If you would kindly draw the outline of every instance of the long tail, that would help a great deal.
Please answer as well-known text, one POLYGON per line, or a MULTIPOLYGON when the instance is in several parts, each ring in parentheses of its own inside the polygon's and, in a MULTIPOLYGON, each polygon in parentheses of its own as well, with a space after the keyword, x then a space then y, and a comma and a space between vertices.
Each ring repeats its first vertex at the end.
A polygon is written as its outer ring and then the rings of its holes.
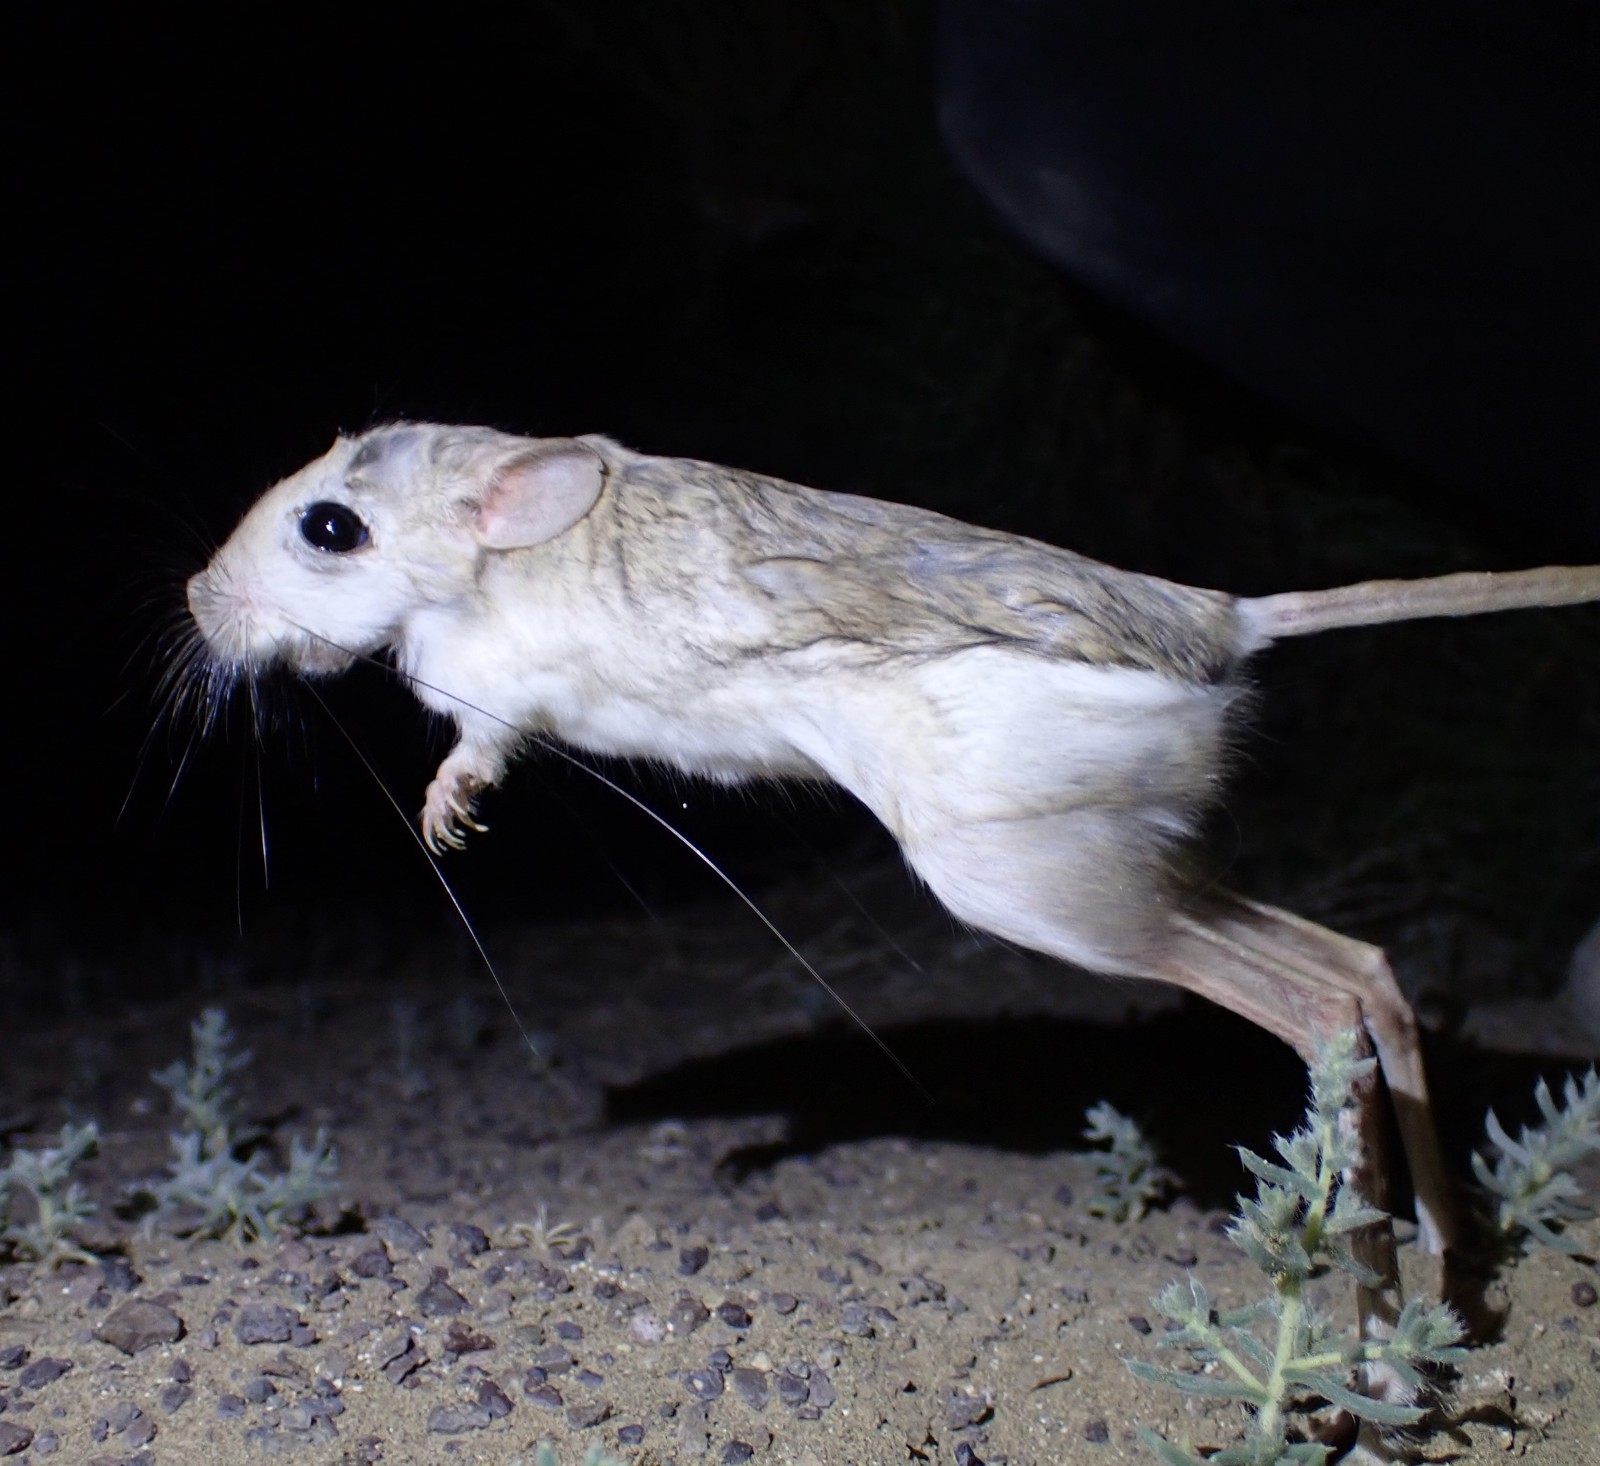
POLYGON ((1293 592, 1239 600, 1238 609, 1247 644, 1252 649, 1281 638, 1315 633, 1330 629, 1427 618, 1459 616, 1514 609, 1546 607, 1600 601, 1600 566, 1553 567, 1507 572, 1466 572, 1425 579, 1375 581, 1318 591, 1293 592))

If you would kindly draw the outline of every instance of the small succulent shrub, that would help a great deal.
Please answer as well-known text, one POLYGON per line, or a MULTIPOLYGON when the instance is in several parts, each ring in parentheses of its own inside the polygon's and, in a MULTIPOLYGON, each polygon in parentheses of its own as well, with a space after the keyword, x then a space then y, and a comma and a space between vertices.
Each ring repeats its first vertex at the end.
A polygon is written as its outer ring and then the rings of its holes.
POLYGON ((267 1171, 264 1153, 255 1147, 263 1132, 242 1124, 238 1099, 230 1079, 250 1061, 251 1055, 234 1049, 234 1037, 221 1010, 208 1008, 192 1026, 193 1060, 178 1061, 152 1076, 171 1096, 181 1129, 170 1137, 173 1154, 166 1177, 153 1190, 162 1217, 178 1234, 222 1237, 239 1245, 273 1235, 286 1222, 333 1190, 338 1161, 322 1130, 309 1146, 291 1137, 288 1169, 278 1172, 267 1171))
POLYGON ((1240 1402, 1254 1411, 1242 1442, 1203 1457, 1144 1428, 1140 1438, 1169 1466, 1274 1466, 1326 1462, 1331 1448, 1315 1442, 1290 1440, 1294 1419, 1314 1402, 1327 1401, 1380 1426, 1413 1425, 1426 1412, 1419 1406, 1372 1399, 1353 1388, 1352 1379, 1361 1366, 1378 1365, 1416 1392, 1423 1390, 1422 1366, 1452 1362, 1463 1356, 1461 1324, 1446 1307, 1407 1303, 1390 1339, 1348 1340, 1309 1304, 1306 1285, 1316 1277, 1338 1270, 1370 1286, 1378 1281, 1349 1253, 1344 1239, 1383 1218, 1340 1179, 1358 1159, 1352 1128, 1341 1124, 1341 1114, 1351 1105, 1353 1087, 1372 1067, 1373 1060, 1357 1060, 1355 1036, 1346 1035, 1326 1045, 1311 1069, 1311 1101, 1300 1130, 1274 1141, 1278 1162, 1241 1148, 1241 1159, 1258 1181, 1254 1198, 1242 1197, 1228 1235, 1267 1276, 1272 1290, 1260 1301, 1232 1310, 1217 1310, 1204 1287, 1192 1278, 1167 1285, 1154 1304, 1176 1327, 1162 1343, 1187 1349, 1202 1373, 1160 1368, 1143 1361, 1129 1361, 1129 1368, 1140 1378, 1169 1385, 1191 1396, 1240 1402))
POLYGON ((15 1257, 53 1265, 69 1261, 94 1261, 93 1256, 74 1239, 75 1229, 93 1215, 95 1209, 71 1174, 78 1164, 97 1150, 99 1138, 98 1126, 92 1122, 64 1124, 57 1145, 35 1151, 16 1149, 0 1171, 0 1244, 15 1257), (21 1209, 16 1206, 19 1191, 27 1193, 28 1200, 21 1209))
POLYGON ((1600 1076, 1593 1067, 1582 1079, 1570 1074, 1564 1083, 1562 1103, 1558 1106, 1543 1078, 1538 1083, 1534 1095, 1544 1123, 1522 1128, 1516 1140, 1510 1137, 1491 1108, 1484 1126, 1495 1155, 1490 1159, 1478 1152, 1472 1155, 1473 1170, 1492 1203, 1494 1227, 1507 1243, 1522 1250, 1532 1240, 1576 1256, 1581 1248, 1560 1230, 1567 1223, 1594 1217, 1594 1209, 1582 1200, 1582 1187, 1568 1169, 1589 1155, 1600 1154, 1600 1076))
POLYGON ((1090 1213, 1120 1223, 1142 1218, 1149 1209, 1166 1198, 1171 1188, 1171 1176, 1159 1165, 1156 1152, 1134 1119, 1121 1113, 1103 1100, 1086 1111, 1087 1125, 1082 1135, 1101 1149, 1091 1153, 1096 1165, 1097 1192, 1087 1203, 1090 1213))
MULTIPOLYGON (((620 1459, 609 1454, 600 1445, 591 1445, 582 1458, 582 1466, 626 1466, 620 1459)), ((534 1466, 560 1466, 559 1459, 553 1446, 547 1441, 541 1441, 537 1447, 532 1460, 534 1466)))

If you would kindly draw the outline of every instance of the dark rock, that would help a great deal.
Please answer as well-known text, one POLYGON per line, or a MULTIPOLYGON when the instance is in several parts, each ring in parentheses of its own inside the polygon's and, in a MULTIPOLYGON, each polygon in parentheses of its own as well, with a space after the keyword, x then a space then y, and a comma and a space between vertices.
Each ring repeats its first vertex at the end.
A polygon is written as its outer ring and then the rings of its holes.
POLYGON ((468 1325, 458 1320, 450 1323, 447 1328, 444 1340, 444 1347, 447 1351, 460 1355, 489 1350, 496 1347, 496 1341, 487 1335, 476 1332, 468 1325))
POLYGON ((751 1325, 751 1316, 746 1308, 732 1301, 721 1304, 716 1311, 718 1318, 729 1327, 737 1329, 748 1329, 751 1325))
POLYGON ((177 1411, 192 1398, 193 1392, 189 1386, 182 1384, 170 1384, 163 1389, 159 1398, 160 1407, 166 1413, 171 1414, 177 1411))
POLYGON ((954 1455, 956 1466, 985 1466, 983 1459, 979 1456, 975 1447, 969 1442, 964 1441, 957 1444, 954 1455))
POLYGON ((806 1403, 809 1397, 809 1389, 807 1381, 786 1372, 778 1374, 776 1383, 779 1399, 786 1407, 795 1408, 806 1403))
POLYGON ((554 1331, 558 1337, 570 1341, 581 1340, 584 1336, 584 1331, 580 1325, 571 1320, 560 1320, 555 1323, 554 1331))
POLYGON ((549 1409, 561 1409, 564 1403, 563 1397, 555 1387, 542 1383, 535 1384, 531 1380, 525 1382, 523 1392, 526 1399, 533 1403, 549 1409))
POLYGON ((491 1244, 488 1236, 484 1230, 473 1224, 457 1222, 451 1225, 449 1231, 452 1240, 464 1251, 470 1255, 479 1255, 489 1250, 491 1244))
POLYGON ((766 1408, 770 1397, 770 1383, 768 1373, 758 1369, 740 1367, 731 1372, 730 1380, 734 1393, 751 1409, 759 1412, 766 1408))
POLYGON ((402 1346, 380 1368, 392 1385, 400 1386, 419 1368, 427 1362, 429 1357, 420 1347, 415 1339, 406 1333, 402 1346))
POLYGON ((489 1413, 483 1406, 473 1403, 437 1407, 429 1414, 426 1428, 430 1433, 452 1435, 486 1428, 493 1422, 489 1413))
POLYGON ((18 1344, 0 1347, 0 1369, 16 1369, 25 1364, 29 1356, 29 1351, 25 1346, 18 1344))
POLYGON ((588 1388, 598 1388, 604 1384, 604 1376, 589 1368, 582 1368, 576 1372, 573 1377, 576 1382, 588 1388))
POLYGON ((21 1388, 33 1390, 53 1382, 75 1367, 72 1360, 46 1356, 33 1361, 22 1369, 17 1382, 21 1388))
POLYGON ((104 1287, 114 1293, 126 1294, 131 1292, 139 1286, 142 1280, 125 1258, 113 1256, 102 1260, 100 1264, 104 1287))
POLYGON ((796 1296, 788 1293, 781 1292, 772 1294, 768 1301, 773 1310, 780 1315, 785 1316, 791 1314, 797 1309, 799 1301, 796 1296))
POLYGON ((724 1392, 724 1376, 720 1371, 712 1369, 688 1371, 684 1376, 684 1383, 691 1393, 700 1401, 708 1401, 718 1397, 724 1392))
POLYGON ((477 1388, 477 1403, 486 1410, 492 1419, 498 1420, 510 1414, 515 1406, 511 1400, 493 1379, 481 1381, 477 1388))
POLYGON ((34 1442, 34 1432, 29 1428, 7 1421, 0 1421, 0 1456, 13 1455, 27 1449, 34 1442))
POLYGON ((52 1456, 60 1447, 60 1440, 54 1431, 45 1430, 38 1433, 33 1442, 33 1454, 37 1459, 52 1456))
POLYGON ((1092 1444, 1107 1444, 1110 1439, 1109 1427, 1104 1419, 1095 1419, 1086 1423, 1083 1430, 1084 1439, 1092 1444))
POLYGON ((417 1308, 427 1318, 453 1315, 466 1310, 469 1305, 464 1296, 444 1281, 443 1269, 436 1269, 433 1279, 417 1296, 417 1308))
POLYGON ((617 1428, 617 1438, 620 1445, 632 1447, 642 1444, 645 1433, 644 1426, 637 1424, 630 1424, 617 1428))
POLYGON ((532 1355, 532 1362, 547 1375, 566 1373, 572 1369, 576 1361, 570 1351, 560 1344, 551 1343, 541 1347, 532 1355))
POLYGON ((157 1433, 157 1428, 152 1418, 142 1412, 136 1412, 136 1418, 123 1430, 123 1440, 134 1449, 139 1449, 151 1442, 157 1433))
POLYGON ((216 1415, 220 1418, 225 1419, 236 1418, 243 1415, 246 1409, 246 1401, 239 1395, 228 1392, 219 1397, 216 1407, 216 1415))
POLYGON ((244 1388, 244 1396, 249 1403, 261 1405, 277 1393, 276 1386, 268 1379, 264 1377, 258 1377, 249 1381, 244 1388))
POLYGON ((429 1244, 425 1235, 403 1219, 391 1213, 377 1219, 373 1226, 374 1231, 390 1247, 416 1255, 426 1250, 429 1244))
POLYGON ((1586 1308, 1594 1306, 1600 1299, 1600 1295, 1594 1283, 1584 1280, 1579 1280, 1572 1285, 1570 1295, 1572 1303, 1577 1307, 1586 1308))
POLYGON ((978 1424, 990 1418, 992 1414, 992 1408, 989 1402, 980 1396, 974 1396, 951 1390, 945 1397, 944 1406, 945 1420, 950 1427, 958 1429, 978 1424))
POLYGON ((289 1341, 300 1321, 294 1311, 283 1305, 258 1303, 246 1305, 240 1311, 233 1330, 240 1345, 252 1346, 269 1343, 284 1343, 289 1341))
POLYGON ((755 1454, 755 1448, 748 1443, 738 1440, 734 1440, 726 1443, 723 1448, 720 1459, 724 1466, 733 1466, 751 1460, 755 1454))
POLYGON ((380 1242, 357 1255, 350 1263, 350 1269, 357 1276, 363 1278, 389 1277, 393 1270, 393 1265, 387 1251, 380 1242))
POLYGON ((687 1294, 682 1294, 668 1312, 666 1321, 669 1331, 678 1334, 690 1334, 709 1320, 710 1312, 699 1300, 687 1294))
POLYGON ((128 1401, 118 1401, 106 1411, 104 1418, 109 1431, 119 1433, 127 1429, 142 1413, 136 1405, 128 1401))
POLYGON ((709 1248, 698 1245, 682 1249, 679 1254, 678 1271, 680 1276, 693 1276, 702 1270, 709 1261, 709 1248))
POLYGON ((185 1330, 183 1320, 169 1308, 151 1301, 134 1299, 123 1302, 94 1329, 94 1336, 132 1357, 152 1346, 174 1342, 183 1337, 185 1330))
POLYGON ((611 1415, 610 1403, 602 1400, 587 1404, 568 1406, 565 1411, 565 1420, 568 1427, 575 1430, 588 1429, 599 1425, 611 1415))
POLYGON ((176 1358, 169 1371, 169 1378, 178 1384, 187 1384, 191 1382, 193 1376, 191 1367, 184 1358, 176 1358))
POLYGON ((1128 1325, 1134 1332, 1142 1336, 1148 1336, 1152 1331, 1152 1326, 1147 1318, 1141 1315, 1134 1315, 1127 1318, 1128 1325))

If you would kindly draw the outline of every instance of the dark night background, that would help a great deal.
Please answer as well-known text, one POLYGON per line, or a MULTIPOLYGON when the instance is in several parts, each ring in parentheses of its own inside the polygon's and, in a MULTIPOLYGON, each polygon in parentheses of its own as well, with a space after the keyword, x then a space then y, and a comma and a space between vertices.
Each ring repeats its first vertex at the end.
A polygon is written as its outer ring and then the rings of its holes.
MULTIPOLYGON (((470 24, 390 14, 380 35, 330 23, 210 32, 148 20, 36 33, 12 57, 24 95, 12 136, 10 315, 16 326, 6 576, 13 647, 7 701, 8 858, 0 898, 8 1002, 58 1000, 67 964, 96 992, 128 998, 188 981, 196 949, 243 944, 279 922, 336 928, 359 913, 435 935, 455 922, 415 850, 330 721, 301 688, 275 684, 259 754, 242 714, 202 747, 179 725, 150 741, 155 682, 183 581, 259 490, 325 449, 335 433, 394 418, 479 421, 536 435, 605 431, 640 449, 728 461, 816 485, 911 501, 1059 542, 1125 566, 1245 592, 1596 556, 1593 456, 1580 474, 1476 485, 1250 389, 1020 243, 961 174, 939 135, 933 7, 911 1, 599 6, 551 0, 470 24)), ((1600 625, 1592 611, 1322 637, 1264 660, 1262 720, 1219 837, 1243 882, 1401 949, 1440 917, 1461 942, 1497 943, 1499 979, 1545 989, 1600 908, 1600 625)), ((494 835, 449 865, 469 908, 488 921, 622 907, 622 876, 661 909, 714 894, 702 871, 609 794, 536 759, 487 808, 494 835)), ((858 855, 878 837, 843 802, 712 793, 628 775, 755 890, 858 855)), ((326 689, 327 700, 410 812, 442 747, 405 694, 373 672, 326 689)), ((1544 6, 1545 42, 1593 83, 1594 36, 1579 7, 1544 6)), ((1506 358, 1506 391, 1525 407, 1533 361, 1506 358)), ((1540 276, 1539 237, 1507 274, 1540 276)))

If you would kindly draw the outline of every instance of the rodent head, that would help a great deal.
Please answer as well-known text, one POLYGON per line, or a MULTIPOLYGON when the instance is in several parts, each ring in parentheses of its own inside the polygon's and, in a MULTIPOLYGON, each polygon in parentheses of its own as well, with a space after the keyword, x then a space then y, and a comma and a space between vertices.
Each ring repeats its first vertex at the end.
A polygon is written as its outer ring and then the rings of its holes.
POLYGON ((527 439, 486 429, 397 424, 336 442, 328 453, 264 493, 208 565, 188 582, 187 600, 212 667, 244 673, 280 662, 306 673, 332 673, 396 640, 407 618, 420 610, 472 594, 485 556, 530 547, 563 533, 590 511, 604 486, 606 464, 594 445, 574 439, 527 439))

